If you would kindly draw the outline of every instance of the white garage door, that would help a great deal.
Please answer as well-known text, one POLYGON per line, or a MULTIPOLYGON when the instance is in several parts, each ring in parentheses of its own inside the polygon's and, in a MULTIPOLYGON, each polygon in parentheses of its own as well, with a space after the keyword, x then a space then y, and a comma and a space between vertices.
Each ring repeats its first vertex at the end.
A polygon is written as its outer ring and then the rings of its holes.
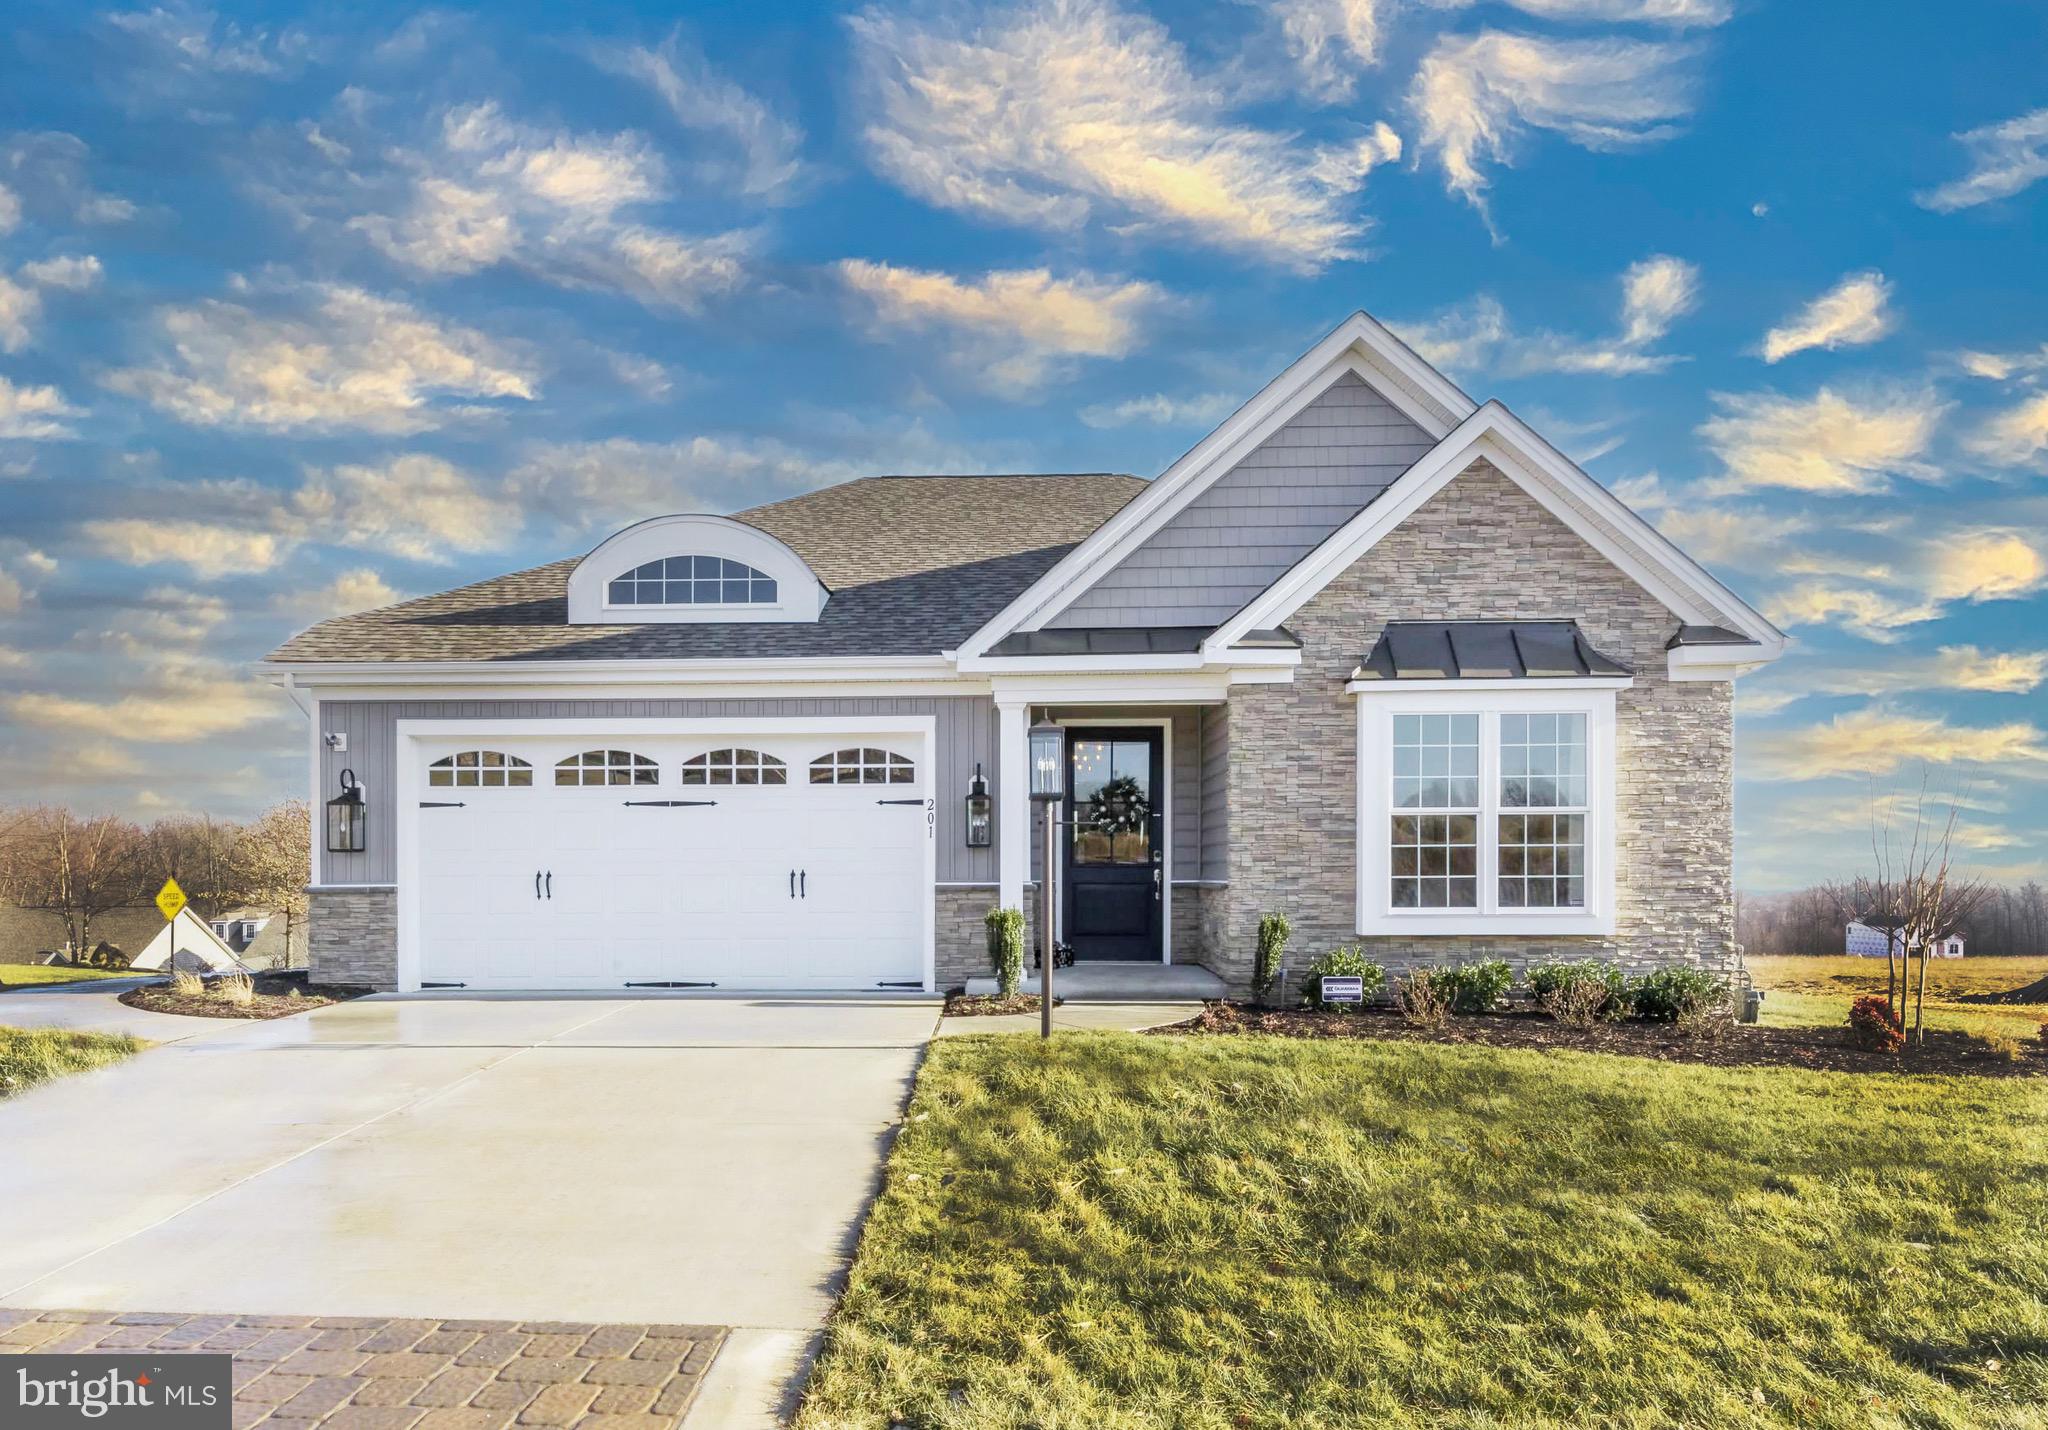
POLYGON ((745 990, 925 987, 932 825, 923 735, 642 737, 616 732, 605 739, 522 739, 501 734, 414 742, 419 768, 414 891, 420 984, 506 989, 710 986, 745 990))

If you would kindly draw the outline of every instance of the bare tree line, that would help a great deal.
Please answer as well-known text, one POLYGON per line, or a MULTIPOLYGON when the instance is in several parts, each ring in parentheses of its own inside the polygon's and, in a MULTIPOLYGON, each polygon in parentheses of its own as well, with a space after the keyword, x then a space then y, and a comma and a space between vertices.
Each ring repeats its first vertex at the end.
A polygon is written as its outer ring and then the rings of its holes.
MULTIPOLYGON (((1817 885, 1802 890, 1764 895, 1743 895, 1738 904, 1737 937, 1749 954, 1840 955, 1844 950, 1844 918, 1839 917, 1829 886, 1817 885)), ((1988 885, 1982 900, 1955 929, 1966 938, 1970 955, 2048 955, 2048 887, 2035 879, 2014 886, 1988 885)))
POLYGON ((187 894, 193 913, 208 920, 241 906, 264 908, 283 918, 288 949, 305 922, 310 866, 308 805, 289 800, 244 823, 194 816, 162 819, 146 826, 110 815, 81 815, 58 805, 0 808, 0 903, 49 913, 60 922, 73 960, 90 955, 97 945, 93 926, 114 910, 147 905, 166 880, 174 877, 187 894))

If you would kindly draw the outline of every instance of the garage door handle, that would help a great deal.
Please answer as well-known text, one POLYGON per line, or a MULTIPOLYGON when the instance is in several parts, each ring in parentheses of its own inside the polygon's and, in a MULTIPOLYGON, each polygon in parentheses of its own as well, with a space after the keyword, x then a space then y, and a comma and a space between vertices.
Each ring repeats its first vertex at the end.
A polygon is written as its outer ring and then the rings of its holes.
POLYGON ((540 871, 536 871, 535 878, 535 894, 536 900, 540 900, 542 896, 542 875, 540 871))
POLYGON ((807 870, 799 872, 799 881, 800 897, 807 898, 807 870))
POLYGON ((551 870, 546 873, 546 898, 551 901, 552 897, 552 873, 551 870))
POLYGON ((790 872, 790 897, 794 899, 796 896, 796 872, 793 868, 790 872))

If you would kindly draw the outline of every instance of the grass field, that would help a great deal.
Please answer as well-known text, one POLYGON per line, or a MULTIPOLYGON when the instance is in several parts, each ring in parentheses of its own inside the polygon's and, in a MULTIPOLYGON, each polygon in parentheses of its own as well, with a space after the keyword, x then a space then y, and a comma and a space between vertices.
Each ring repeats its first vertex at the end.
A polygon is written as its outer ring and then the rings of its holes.
MULTIPOLYGON (((1762 1022, 1779 1025, 1846 1025, 1850 1005, 1858 995, 1884 992, 1886 971, 1882 958, 1776 956, 1748 958, 1748 965, 1758 985, 1767 990, 1762 1022)), ((1958 994, 2001 992, 2026 986, 2048 974, 2048 957, 2010 958, 1967 958, 1929 963, 1926 1020, 1929 1028, 1951 1028, 1975 1034, 1996 1030, 2021 1039, 2033 1039, 2048 1016, 2048 1004, 2012 1005, 1976 1005, 1953 1002, 1958 994)))
POLYGON ((2048 1381, 2048 1083, 1685 1066, 1631 1058, 1428 1045, 1072 1033, 1047 1046, 1020 1037, 948 1038, 932 1046, 799 1426, 1081 1430, 1151 1427, 1894 1425, 1961 1427, 2040 1424, 2048 1381))
POLYGON ((128 970, 107 970, 58 966, 0 964, 0 988, 35 986, 112 978, 128 978, 138 976, 128 970))
POLYGON ((0 1098, 16 1094, 45 1080, 118 1062, 148 1046, 144 1041, 131 1037, 57 1029, 30 1030, 0 1027, 0 1098))

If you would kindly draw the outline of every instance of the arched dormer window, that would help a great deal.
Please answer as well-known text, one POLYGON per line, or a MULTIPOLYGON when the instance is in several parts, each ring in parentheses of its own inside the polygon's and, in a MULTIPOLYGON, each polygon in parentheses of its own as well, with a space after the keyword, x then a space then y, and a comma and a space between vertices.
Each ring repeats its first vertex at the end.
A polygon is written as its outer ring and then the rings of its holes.
POLYGON ((681 770, 681 782, 685 785, 787 785, 787 767, 782 760, 760 751, 746 748, 727 748, 709 751, 684 761, 681 770))
POLYGON ((433 762, 428 769, 428 782, 431 787, 532 787, 533 771, 529 762, 497 751, 472 750, 449 755, 433 762))
POLYGON ((555 767, 555 784, 559 787, 621 785, 655 785, 659 778, 658 766, 653 759, 627 751, 611 749, 586 751, 560 761, 555 767))
POLYGON ((713 605, 774 605, 778 599, 777 581, 753 567, 737 560, 707 555, 669 557, 648 562, 609 582, 606 601, 614 606, 713 605))
POLYGON ((810 784, 909 784, 915 782, 915 763, 907 757, 879 748, 866 747, 841 749, 821 756, 810 763, 810 784))
POLYGON ((732 518, 693 514, 658 517, 631 526, 602 542, 577 564, 567 580, 568 617, 571 624, 815 622, 829 595, 815 573, 793 548, 764 530, 732 518))

